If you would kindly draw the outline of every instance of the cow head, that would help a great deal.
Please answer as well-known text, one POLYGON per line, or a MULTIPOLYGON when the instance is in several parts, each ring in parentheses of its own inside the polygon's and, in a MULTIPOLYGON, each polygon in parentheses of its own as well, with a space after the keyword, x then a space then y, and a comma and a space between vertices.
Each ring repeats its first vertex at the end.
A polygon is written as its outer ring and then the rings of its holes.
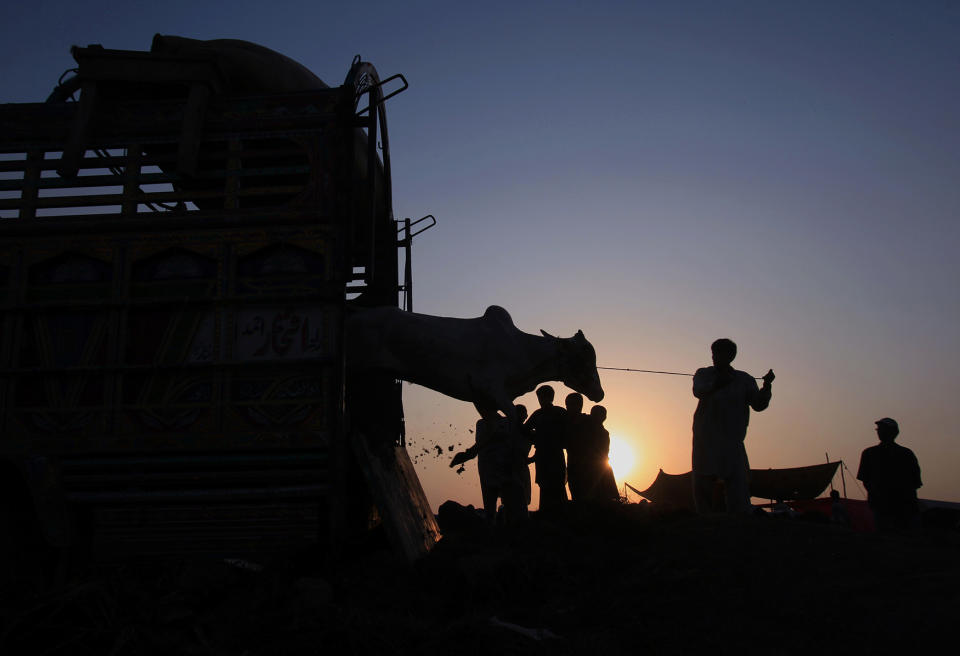
POLYGON ((541 330, 542 335, 557 340, 559 361, 560 379, 566 386, 586 396, 593 402, 599 402, 605 397, 599 378, 596 366, 596 356, 594 348, 580 330, 572 338, 557 338, 541 330))

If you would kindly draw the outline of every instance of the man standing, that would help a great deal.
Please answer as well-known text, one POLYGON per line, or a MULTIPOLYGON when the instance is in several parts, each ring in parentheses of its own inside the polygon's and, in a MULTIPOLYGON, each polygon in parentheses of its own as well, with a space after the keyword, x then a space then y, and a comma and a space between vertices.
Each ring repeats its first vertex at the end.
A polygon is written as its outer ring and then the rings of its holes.
POLYGON ((911 449, 898 445, 894 441, 899 433, 898 423, 890 417, 875 421, 877 434, 880 444, 865 449, 862 453, 857 478, 863 481, 868 493, 868 503, 873 513, 876 526, 879 531, 909 533, 916 529, 919 522, 919 513, 916 490, 922 485, 920 468, 916 457, 911 449))
POLYGON ((616 481, 609 460, 610 435, 603 425, 608 413, 603 405, 594 405, 589 414, 588 445, 589 443, 591 473, 590 478, 589 499, 603 501, 620 501, 620 496, 616 481))
MULTIPOLYGON (((526 461, 526 454, 529 449, 529 443, 524 435, 505 417, 498 415, 492 426, 483 418, 477 420, 475 428, 475 444, 454 456, 449 466, 454 467, 474 458, 478 459, 478 473, 485 516, 488 524, 492 526, 497 522, 497 502, 502 499, 505 521, 511 525, 527 518, 529 478, 526 461), (526 475, 526 488, 522 476, 526 475)), ((526 419, 526 407, 518 404, 514 406, 521 422, 526 419)))
POLYGON ((771 369, 763 378, 763 387, 759 389, 754 378, 745 372, 733 369, 731 364, 737 353, 736 343, 723 337, 711 345, 713 366, 699 369, 694 375, 693 394, 699 400, 693 419, 693 448, 692 463, 694 500, 697 512, 708 512, 714 510, 714 488, 719 479, 724 483, 727 512, 741 513, 750 512, 749 475, 749 464, 744 444, 749 419, 750 407, 759 412, 767 408, 771 398, 771 385, 775 377, 771 369))
POLYGON ((578 393, 571 393, 565 398, 566 414, 566 421, 563 445, 567 452, 567 480, 572 501, 582 501, 587 500, 590 475, 590 459, 589 446, 587 442, 589 429, 588 416, 582 412, 583 404, 583 396, 578 393))
POLYGON ((528 436, 536 448, 534 456, 535 468, 535 480, 540 488, 540 510, 549 513, 559 510, 567 500, 566 487, 567 472, 563 449, 563 443, 565 427, 565 410, 553 404, 555 394, 552 386, 544 385, 537 389, 536 393, 540 407, 530 417, 524 425, 528 436))

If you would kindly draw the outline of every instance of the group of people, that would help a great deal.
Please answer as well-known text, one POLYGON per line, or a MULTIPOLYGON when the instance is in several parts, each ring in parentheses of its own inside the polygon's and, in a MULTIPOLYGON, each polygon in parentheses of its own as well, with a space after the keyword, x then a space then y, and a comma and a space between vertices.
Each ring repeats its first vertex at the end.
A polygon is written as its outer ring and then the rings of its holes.
POLYGON ((536 471, 536 482, 540 489, 540 511, 551 512, 557 510, 568 500, 566 488, 569 484, 571 501, 614 501, 619 499, 619 492, 608 460, 610 443, 609 433, 603 426, 608 414, 604 406, 594 405, 589 414, 583 414, 583 396, 578 393, 569 394, 565 400, 565 409, 553 404, 555 393, 551 386, 545 385, 536 389, 539 407, 524 424, 525 433, 537 449, 533 458, 536 471))
POLYGON ((535 465, 535 481, 540 491, 540 511, 545 514, 556 513, 568 501, 614 501, 619 499, 619 492, 608 459, 610 440, 608 431, 604 428, 607 412, 603 406, 595 405, 588 414, 583 413, 583 396, 577 393, 567 395, 564 407, 554 405, 555 391, 550 385, 543 385, 536 392, 540 407, 528 418, 526 406, 515 405, 518 420, 515 424, 505 417, 498 416, 493 422, 481 418, 476 424, 475 445, 455 455, 450 464, 452 468, 476 456, 485 516, 490 523, 496 522, 498 501, 502 501, 502 512, 507 523, 514 523, 526 519, 532 490, 528 464, 535 465))
MULTIPOLYGON (((693 394, 698 400, 693 423, 693 492, 697 512, 711 512, 725 508, 727 512, 750 512, 749 463, 744 444, 751 409, 761 411, 767 408, 771 399, 774 374, 772 370, 762 377, 763 385, 759 387, 753 377, 731 366, 737 352, 736 343, 724 338, 716 340, 711 346, 713 366, 699 369, 694 375, 693 394), (719 503, 715 493, 718 482, 723 484, 723 501, 719 503)), ((917 490, 922 484, 918 461, 910 449, 893 443, 899 432, 897 421, 887 417, 874 422, 880 443, 863 451, 857 476, 865 485, 877 528, 884 532, 911 532, 919 522, 917 490)))
MULTIPOLYGON (((451 467, 477 456, 483 504, 489 522, 495 521, 498 500, 502 500, 504 513, 509 523, 526 517, 532 493, 528 465, 534 462, 540 494, 540 512, 555 513, 568 501, 567 486, 573 501, 619 500, 619 493, 608 460, 610 437, 604 426, 606 408, 596 404, 587 415, 583 413, 583 397, 576 393, 567 395, 564 408, 554 404, 555 391, 546 384, 535 391, 540 406, 528 419, 525 406, 515 405, 519 419, 515 424, 500 415, 492 426, 483 418, 476 423, 476 444, 454 457, 451 467), (528 455, 532 446, 536 449, 532 458, 528 455)), ((750 512, 749 462, 744 444, 751 410, 764 411, 771 401, 774 372, 769 369, 760 387, 753 376, 732 367, 738 348, 733 341, 722 337, 711 344, 713 366, 698 369, 693 378, 693 394, 698 401, 693 420, 692 476, 695 509, 700 513, 722 511, 734 513, 750 512)), ((857 478, 864 482, 878 530, 906 532, 919 521, 916 490, 922 485, 919 466, 913 451, 894 443, 900 428, 892 418, 875 421, 880 444, 863 451, 857 478)))

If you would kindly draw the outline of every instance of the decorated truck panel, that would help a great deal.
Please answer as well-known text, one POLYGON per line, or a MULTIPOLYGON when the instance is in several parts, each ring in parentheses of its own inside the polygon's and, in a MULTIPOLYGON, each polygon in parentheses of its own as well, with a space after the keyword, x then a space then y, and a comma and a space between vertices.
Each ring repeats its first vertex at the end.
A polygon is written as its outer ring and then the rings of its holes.
POLYGON ((80 67, 73 89, 60 89, 48 103, 0 105, 0 464, 5 529, 25 545, 86 550, 94 558, 194 553, 225 555, 335 544, 347 524, 368 522, 355 456, 347 446, 342 328, 348 293, 372 304, 397 303, 397 229, 389 209, 389 162, 379 80, 373 67, 356 59, 342 87, 246 98, 220 95, 215 61, 92 48, 74 52, 80 67))

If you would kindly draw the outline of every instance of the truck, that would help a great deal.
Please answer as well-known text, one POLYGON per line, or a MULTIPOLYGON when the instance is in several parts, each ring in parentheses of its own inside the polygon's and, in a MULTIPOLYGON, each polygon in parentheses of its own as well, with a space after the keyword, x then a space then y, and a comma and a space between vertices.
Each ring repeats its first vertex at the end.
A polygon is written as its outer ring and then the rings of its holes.
POLYGON ((233 558, 300 552, 336 556, 358 535, 382 523, 396 550, 412 560, 429 551, 440 535, 404 446, 400 381, 367 377, 348 382, 342 325, 352 305, 394 305, 411 289, 409 247, 417 222, 393 220, 385 101, 408 86, 401 74, 381 81, 374 66, 356 57, 341 86, 256 95, 233 95, 214 56, 114 50, 94 46, 73 49, 78 68, 44 103, 0 104, 0 336, 0 532, 6 567, 18 574, 41 569, 47 578, 83 562, 195 556, 233 558), (400 249, 408 255, 403 280, 398 271, 400 249))

